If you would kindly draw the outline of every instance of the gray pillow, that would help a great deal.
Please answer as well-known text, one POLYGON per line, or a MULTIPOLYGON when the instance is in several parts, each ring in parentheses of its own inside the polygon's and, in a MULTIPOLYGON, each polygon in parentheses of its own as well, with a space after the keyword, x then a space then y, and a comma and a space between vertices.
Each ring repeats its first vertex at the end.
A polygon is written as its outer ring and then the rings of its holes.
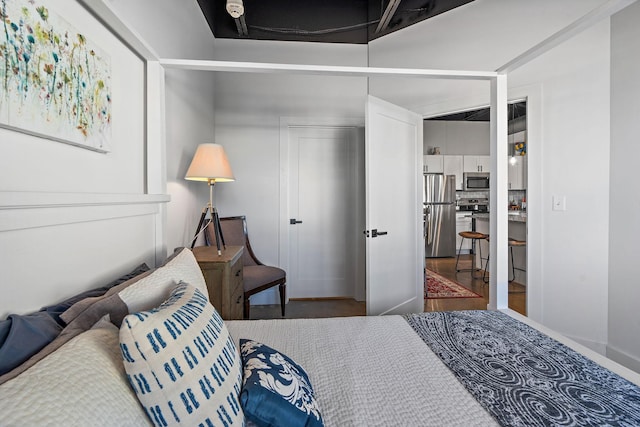
POLYGON ((56 338, 61 332, 63 328, 57 323, 55 319, 46 312, 40 312, 24 315, 13 314, 9 315, 7 319, 0 321, 0 376, 10 371, 24 362, 30 357, 56 338))
POLYGON ((94 297, 98 297, 103 295, 112 288, 149 270, 149 266, 144 262, 136 267, 130 272, 103 286, 80 293, 59 303, 45 307, 41 310, 48 313, 63 326, 64 326, 70 322, 65 322, 62 316, 64 312, 78 302, 87 298, 94 297))

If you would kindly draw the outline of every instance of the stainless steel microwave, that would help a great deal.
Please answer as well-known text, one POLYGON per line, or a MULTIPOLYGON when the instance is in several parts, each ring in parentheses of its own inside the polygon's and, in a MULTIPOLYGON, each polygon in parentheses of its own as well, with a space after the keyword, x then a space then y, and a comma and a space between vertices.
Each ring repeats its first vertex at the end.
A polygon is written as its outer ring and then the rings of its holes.
POLYGON ((490 174, 487 172, 472 172, 468 173, 463 173, 463 189, 466 191, 485 190, 489 190, 489 184, 490 174))

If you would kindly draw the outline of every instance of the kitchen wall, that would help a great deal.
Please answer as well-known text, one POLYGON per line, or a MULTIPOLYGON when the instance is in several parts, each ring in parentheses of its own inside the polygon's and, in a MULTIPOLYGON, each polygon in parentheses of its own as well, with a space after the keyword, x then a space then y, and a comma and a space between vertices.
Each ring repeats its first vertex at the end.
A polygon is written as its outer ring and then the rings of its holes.
POLYGON ((638 140, 640 133, 640 86, 638 82, 640 71, 640 3, 636 3, 612 17, 611 60, 611 134, 609 223, 609 272, 608 276, 609 290, 608 342, 607 355, 612 358, 640 371, 640 320, 637 314, 640 291, 637 267, 640 236, 640 223, 637 219, 640 208, 639 187, 635 178, 640 151, 638 140))
POLYGON ((440 153, 444 155, 490 155, 490 135, 489 122, 430 120, 423 120, 424 154, 431 154, 431 150, 436 146, 440 146, 440 153))

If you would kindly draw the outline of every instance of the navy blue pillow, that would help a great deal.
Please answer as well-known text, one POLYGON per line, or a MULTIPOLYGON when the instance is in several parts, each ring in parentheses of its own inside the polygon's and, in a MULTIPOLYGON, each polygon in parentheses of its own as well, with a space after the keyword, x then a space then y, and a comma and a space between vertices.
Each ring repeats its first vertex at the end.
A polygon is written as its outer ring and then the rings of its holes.
POLYGON ((45 311, 57 321, 61 326, 66 326, 66 324, 60 317, 61 314, 77 302, 90 297, 102 296, 111 288, 139 275, 149 270, 149 267, 144 263, 143 263, 130 272, 104 286, 83 292, 61 302, 48 306, 42 308, 41 311, 45 311))
POLYGON ((37 312, 26 315, 19 315, 15 314, 9 315, 7 319, 0 321, 0 375, 7 373, 24 362, 52 341, 59 335, 63 328, 46 312, 37 312))
POLYGON ((244 372, 243 385, 240 395, 240 400, 245 416, 260 427, 273 426, 288 427, 298 426, 321 427, 323 423, 310 381, 304 369, 288 357, 268 346, 251 340, 240 339, 241 354, 244 372))

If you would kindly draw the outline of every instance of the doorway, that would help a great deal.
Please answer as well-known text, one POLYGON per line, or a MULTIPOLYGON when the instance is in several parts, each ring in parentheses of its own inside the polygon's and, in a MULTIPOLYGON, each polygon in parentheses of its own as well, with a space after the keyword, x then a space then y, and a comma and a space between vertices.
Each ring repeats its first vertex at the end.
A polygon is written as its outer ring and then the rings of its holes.
MULTIPOLYGON (((522 98, 507 102, 508 174, 506 181, 498 184, 507 188, 509 205, 498 208, 508 210, 508 236, 509 240, 508 263, 508 307, 525 315, 527 311, 527 270, 528 178, 528 98, 522 98)), ((467 173, 476 171, 473 167, 480 164, 480 158, 488 162, 490 158, 490 131, 489 127, 490 109, 486 107, 437 116, 425 120, 425 153, 432 153, 424 158, 429 168, 441 167, 434 172, 455 175, 458 183, 467 173)), ((473 247, 468 240, 462 241, 459 235, 456 247, 461 262, 471 266, 471 257, 485 280, 476 280, 467 273, 461 273, 450 267, 447 260, 432 260, 432 266, 447 278, 455 281, 482 295, 488 294, 487 280, 490 275, 488 262, 489 240, 480 240, 473 247)), ((461 183, 456 186, 456 235, 462 231, 475 231, 489 235, 489 190, 469 190, 461 183)), ((439 306, 450 307, 439 302, 439 306)), ((455 306, 461 306, 459 301, 455 306)))

